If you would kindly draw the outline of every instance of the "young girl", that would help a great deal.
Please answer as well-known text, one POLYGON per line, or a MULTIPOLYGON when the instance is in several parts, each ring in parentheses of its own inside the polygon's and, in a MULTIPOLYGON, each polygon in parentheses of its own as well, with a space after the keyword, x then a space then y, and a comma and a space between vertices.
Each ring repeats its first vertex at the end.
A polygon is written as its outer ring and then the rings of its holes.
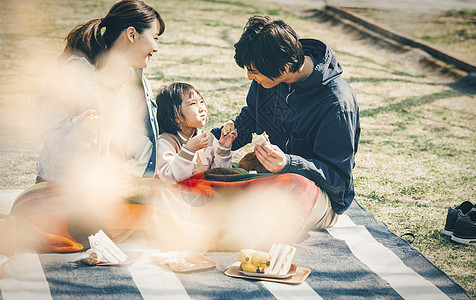
POLYGON ((204 132, 200 130, 206 123, 208 115, 206 104, 199 92, 192 85, 185 83, 175 83, 160 88, 157 97, 158 112, 157 117, 161 134, 157 144, 156 176, 163 181, 173 184, 180 182, 197 173, 216 167, 231 168, 231 144, 237 136, 236 129, 224 136, 223 130, 219 141, 209 132, 204 132))

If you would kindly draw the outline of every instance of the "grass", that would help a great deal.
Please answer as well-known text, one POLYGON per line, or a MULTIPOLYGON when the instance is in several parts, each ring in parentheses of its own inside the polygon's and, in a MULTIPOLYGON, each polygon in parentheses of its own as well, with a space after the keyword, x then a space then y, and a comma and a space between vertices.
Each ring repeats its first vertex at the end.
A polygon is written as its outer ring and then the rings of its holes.
MULTIPOLYGON (((300 18, 272 3, 247 0, 237 1, 156 1, 147 1, 158 9, 166 21, 167 30, 159 41, 159 49, 146 73, 154 90, 164 84, 179 80, 194 84, 205 97, 212 115, 206 128, 212 128, 235 116, 244 104, 249 83, 243 70, 236 66, 233 59, 233 45, 238 39, 248 16, 256 14, 269 14, 287 21, 303 37, 312 37, 324 40, 334 49, 344 69, 344 76, 351 84, 358 95, 361 113, 362 134, 355 170, 356 200, 398 235, 408 232, 415 233, 414 246, 467 290, 472 297, 476 297, 476 259, 474 248, 454 243, 441 234, 448 207, 458 205, 464 200, 476 201, 476 108, 475 89, 420 68, 403 55, 389 53, 344 34, 339 27, 300 18)), ((35 120, 35 99, 64 45, 62 39, 74 26, 90 19, 102 17, 114 1, 106 0, 69 1, 59 0, 40 0, 28 3, 8 1, 0 2, 0 77, 2 89, 0 96, 0 189, 19 189, 28 187, 35 179, 35 164, 41 143, 35 120)), ((235 154, 236 162, 248 148, 235 154)), ((472 48, 461 42, 456 48, 472 48)))

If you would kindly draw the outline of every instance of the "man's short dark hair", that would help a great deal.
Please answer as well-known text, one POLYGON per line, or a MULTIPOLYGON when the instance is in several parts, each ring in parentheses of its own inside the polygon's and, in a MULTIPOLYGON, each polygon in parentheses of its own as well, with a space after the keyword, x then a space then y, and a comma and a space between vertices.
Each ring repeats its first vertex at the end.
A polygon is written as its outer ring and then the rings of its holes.
POLYGON ((254 16, 249 19, 239 40, 235 45, 235 62, 242 68, 250 68, 255 69, 260 73, 269 78, 274 79, 280 77, 285 70, 285 66, 288 66, 290 72, 297 72, 304 62, 304 53, 300 42, 298 36, 294 30, 282 20, 274 20, 266 16, 254 16))

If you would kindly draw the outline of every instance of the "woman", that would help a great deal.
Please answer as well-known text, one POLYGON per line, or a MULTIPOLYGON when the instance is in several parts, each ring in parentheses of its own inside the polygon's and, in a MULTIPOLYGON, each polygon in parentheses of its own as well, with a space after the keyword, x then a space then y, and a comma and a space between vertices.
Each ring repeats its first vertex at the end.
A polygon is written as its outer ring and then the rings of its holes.
POLYGON ((155 147, 158 136, 158 127, 156 117, 156 105, 149 84, 141 71, 147 66, 152 55, 157 52, 157 39, 165 31, 165 24, 159 13, 142 1, 134 0, 125 0, 115 3, 104 18, 92 20, 73 29, 66 37, 66 47, 59 61, 60 66, 54 80, 49 83, 39 98, 38 103, 43 129, 43 145, 37 167, 37 182, 47 181, 64 184, 81 179, 97 172, 98 168, 106 169, 108 173, 117 175, 121 179, 145 177, 151 177, 155 169, 155 147))

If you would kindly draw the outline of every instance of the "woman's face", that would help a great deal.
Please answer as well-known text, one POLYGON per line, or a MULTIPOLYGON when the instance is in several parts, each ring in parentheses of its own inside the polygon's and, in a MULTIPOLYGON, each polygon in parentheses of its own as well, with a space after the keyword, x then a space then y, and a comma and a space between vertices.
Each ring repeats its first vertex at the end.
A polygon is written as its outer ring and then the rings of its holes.
MULTIPOLYGON (((193 93, 191 98, 184 99, 181 105, 181 110, 184 120, 185 124, 181 127, 195 128, 202 128, 206 124, 208 113, 206 105, 203 99, 197 94, 193 93)), ((187 128, 182 128, 182 130, 185 129, 187 128)))
POLYGON ((132 48, 132 57, 131 66, 134 67, 143 69, 147 67, 150 60, 153 54, 158 51, 157 41, 159 36, 159 25, 157 21, 158 20, 154 20, 150 28, 146 29, 140 34, 138 34, 134 37, 135 41, 132 48))

